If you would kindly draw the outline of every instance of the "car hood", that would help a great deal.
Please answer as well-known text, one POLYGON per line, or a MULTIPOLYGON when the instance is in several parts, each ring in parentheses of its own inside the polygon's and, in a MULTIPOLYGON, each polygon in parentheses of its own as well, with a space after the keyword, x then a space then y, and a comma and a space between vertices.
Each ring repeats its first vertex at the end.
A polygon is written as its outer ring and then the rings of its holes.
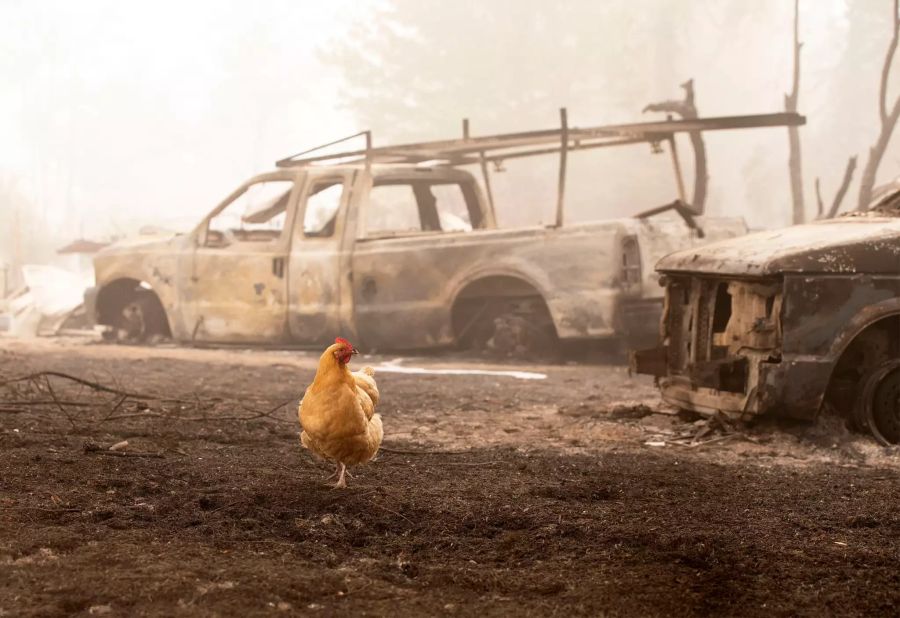
POLYGON ((690 272, 745 276, 762 276, 793 272, 814 273, 899 273, 900 269, 900 218, 880 216, 877 212, 865 215, 849 216, 771 231, 759 232, 740 237, 670 254, 658 262, 657 270, 664 272, 690 272))
POLYGON ((96 254, 99 257, 126 253, 154 251, 169 248, 176 244, 180 243, 184 236, 180 234, 170 233, 162 233, 158 234, 140 235, 121 239, 104 248, 96 254))

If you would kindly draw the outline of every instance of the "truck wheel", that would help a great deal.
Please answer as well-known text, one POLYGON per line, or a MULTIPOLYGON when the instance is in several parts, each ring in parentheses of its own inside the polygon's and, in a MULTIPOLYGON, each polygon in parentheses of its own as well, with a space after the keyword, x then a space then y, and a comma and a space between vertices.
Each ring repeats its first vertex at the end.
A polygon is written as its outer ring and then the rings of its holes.
POLYGON ((857 425, 872 434, 878 442, 884 445, 894 445, 900 443, 900 358, 882 363, 866 375, 861 382, 862 391, 857 403, 854 416, 857 425))
POLYGON ((494 326, 492 336, 486 343, 487 347, 497 353, 506 357, 529 359, 554 357, 557 343, 552 327, 545 324, 534 323, 530 316, 525 316, 515 313, 502 313, 493 320, 494 326))
POLYGON ((158 299, 152 292, 145 290, 139 290, 131 301, 126 303, 116 317, 115 327, 117 340, 127 342, 141 343, 154 342, 166 335, 166 318, 162 307, 158 299))
POLYGON ((466 313, 469 317, 464 327, 458 330, 458 341, 462 347, 508 358, 529 359, 554 359, 558 351, 558 341, 552 321, 546 306, 540 297, 522 297, 508 299, 500 298, 472 299, 466 313))

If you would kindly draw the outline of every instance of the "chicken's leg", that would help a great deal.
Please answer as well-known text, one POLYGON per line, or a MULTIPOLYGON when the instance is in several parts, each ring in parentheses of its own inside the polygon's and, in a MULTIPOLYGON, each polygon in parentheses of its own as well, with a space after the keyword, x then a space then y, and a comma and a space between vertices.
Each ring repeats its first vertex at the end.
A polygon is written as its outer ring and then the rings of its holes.
POLYGON ((333 487, 335 489, 342 488, 346 488, 346 482, 345 478, 346 470, 346 466, 342 463, 339 462, 339 470, 340 470, 337 481, 333 487))
POLYGON ((340 472, 341 466, 340 462, 336 462, 336 464, 335 468, 333 472, 327 476, 325 480, 327 481, 338 476, 340 472))

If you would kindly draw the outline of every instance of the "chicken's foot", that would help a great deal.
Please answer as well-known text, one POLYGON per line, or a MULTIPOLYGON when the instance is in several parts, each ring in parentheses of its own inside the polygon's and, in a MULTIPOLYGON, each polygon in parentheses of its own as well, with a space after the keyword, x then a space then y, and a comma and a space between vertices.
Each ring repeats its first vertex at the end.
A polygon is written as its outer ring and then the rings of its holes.
POLYGON ((340 473, 339 471, 338 479, 333 488, 335 489, 342 488, 346 488, 346 482, 345 478, 346 472, 346 466, 342 463, 338 463, 340 473))
MULTIPOLYGON (((338 476, 341 472, 341 463, 337 462, 334 471, 325 478, 326 481, 330 480, 338 476)), ((348 478, 354 478, 354 475, 351 474, 349 470, 345 468, 343 474, 348 478)))

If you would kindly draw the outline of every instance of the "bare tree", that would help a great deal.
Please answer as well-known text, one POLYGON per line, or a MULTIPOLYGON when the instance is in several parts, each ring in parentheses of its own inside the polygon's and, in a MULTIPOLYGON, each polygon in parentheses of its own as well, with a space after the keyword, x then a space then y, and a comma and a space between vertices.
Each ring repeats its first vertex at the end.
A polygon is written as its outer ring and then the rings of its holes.
MULTIPOLYGON (((805 219, 805 209, 802 170, 802 157, 798 126, 789 126, 788 130, 789 138, 789 166, 792 201, 792 220, 794 224, 802 223, 805 219)), ((796 113, 798 107, 800 72, 800 52, 803 44, 799 40, 799 0, 794 0, 794 6, 793 76, 791 93, 784 95, 785 112, 796 113)))
MULTIPOLYGON (((688 134, 693 148, 695 162, 694 166, 695 176, 691 205, 697 214, 703 214, 705 207, 709 175, 708 176, 705 144, 701 132, 693 131, 688 134)), ((649 104, 644 108, 642 112, 667 112, 674 113, 685 119, 694 119, 698 117, 694 94, 693 79, 689 80, 681 85, 685 92, 684 100, 670 100, 649 104)))
POLYGON ((887 98, 888 82, 894 55, 897 48, 900 35, 900 13, 898 5, 900 0, 894 0, 892 4, 892 20, 893 32, 882 69, 879 93, 879 104, 880 132, 877 140, 869 151, 869 156, 862 174, 857 210, 866 210, 870 205, 878 168, 900 115, 900 94, 896 99, 890 111, 888 111, 887 98))
POLYGON ((837 191, 827 214, 825 213, 820 189, 820 181, 817 176, 815 184, 818 207, 818 218, 834 218, 838 212, 852 180, 853 174, 857 165, 857 155, 849 157, 842 181, 837 191))

